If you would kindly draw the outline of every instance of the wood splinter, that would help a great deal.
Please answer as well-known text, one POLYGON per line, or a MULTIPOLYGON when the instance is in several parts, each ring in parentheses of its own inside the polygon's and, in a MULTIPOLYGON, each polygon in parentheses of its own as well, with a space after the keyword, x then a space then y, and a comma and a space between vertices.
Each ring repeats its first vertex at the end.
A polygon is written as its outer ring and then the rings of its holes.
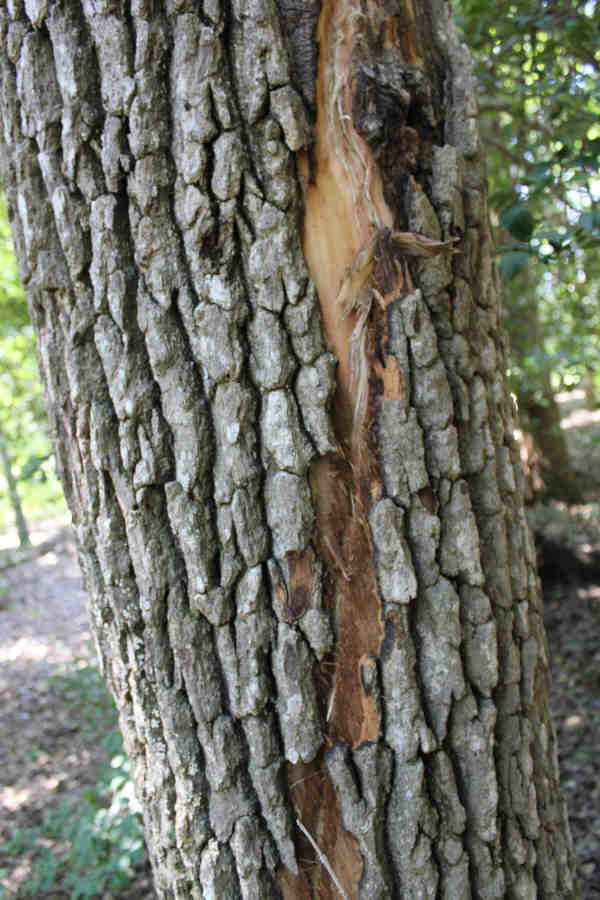
POLYGON ((354 431, 358 430, 366 404, 368 373, 365 342, 367 323, 374 298, 384 309, 387 302, 375 285, 379 281, 380 269, 390 269, 392 260, 395 265, 398 281, 403 285, 412 285, 409 274, 405 275, 396 255, 431 258, 440 255, 448 255, 460 252, 452 245, 460 238, 454 237, 444 241, 438 241, 420 233, 395 231, 386 226, 377 230, 361 247, 344 273, 336 300, 342 321, 355 312, 357 317, 350 337, 349 354, 350 390, 354 400, 354 431))
POLYGON ((338 879, 327 858, 320 849, 311 835, 299 818, 296 818, 296 823, 311 845, 320 862, 329 874, 337 889, 341 897, 345 900, 349 900, 348 896, 338 879))

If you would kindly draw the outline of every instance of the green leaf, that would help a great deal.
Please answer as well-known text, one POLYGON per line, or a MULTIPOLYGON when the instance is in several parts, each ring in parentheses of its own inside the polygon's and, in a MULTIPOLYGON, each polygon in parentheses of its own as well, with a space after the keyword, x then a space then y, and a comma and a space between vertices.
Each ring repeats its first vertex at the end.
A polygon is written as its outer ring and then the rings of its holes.
POLYGON ((580 225, 588 231, 593 232, 600 226, 600 210, 594 209, 582 214, 579 221, 580 225))
POLYGON ((32 477, 40 468, 47 459, 49 459, 52 454, 46 454, 45 456, 33 455, 27 459, 19 476, 19 480, 26 480, 32 477))
POLYGON ((510 280, 522 271, 528 264, 530 257, 530 253, 520 250, 515 251, 509 251, 503 254, 499 262, 499 267, 501 274, 506 280, 510 280))
POLYGON ((552 179, 552 173, 553 161, 543 161, 535 164, 529 173, 531 181, 537 185, 550 183, 552 179))
POLYGON ((567 232, 561 232, 555 229, 549 229, 551 230, 536 233, 536 240, 541 241, 546 241, 557 251, 568 241, 569 233, 567 232))
POLYGON ((502 213, 500 219, 501 226, 506 229, 519 241, 527 242, 531 238, 535 225, 534 217, 523 203, 517 203, 505 209, 502 213))

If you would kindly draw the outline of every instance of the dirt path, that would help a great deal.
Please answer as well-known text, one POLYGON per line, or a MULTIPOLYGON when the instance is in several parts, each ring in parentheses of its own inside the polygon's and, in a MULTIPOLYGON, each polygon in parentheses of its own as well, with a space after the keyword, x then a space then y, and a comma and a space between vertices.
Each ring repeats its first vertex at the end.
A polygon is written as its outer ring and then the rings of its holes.
MULTIPOLYGON (((0 624, 0 700, 3 712, 17 680, 23 688, 36 686, 59 665, 72 664, 73 659, 90 659, 90 635, 85 607, 85 593, 72 539, 66 535, 53 550, 26 563, 0 572, 0 582, 4 596, 0 596, 1 615, 0 624)), ((67 520, 51 520, 33 532, 32 543, 37 544, 59 531, 67 520)))
MULTIPOLYGON (((85 608, 85 597, 72 539, 67 536, 48 554, 0 573, 0 804, 0 843, 16 829, 39 822, 43 810, 56 804, 59 795, 75 794, 94 782, 99 764, 97 743, 84 740, 71 708, 46 679, 53 673, 87 663, 94 658, 85 608)), ((600 782, 598 778, 598 749, 600 745, 600 570, 597 578, 565 557, 565 563, 550 575, 545 586, 547 627, 553 671, 552 708, 558 735, 563 785, 570 809, 572 832, 578 858, 584 900, 600 900, 600 782)), ((542 527, 563 545, 567 533, 572 546, 594 549, 596 537, 600 551, 600 532, 585 509, 578 517, 558 507, 542 527)), ((15 897, 17 884, 25 875, 25 862, 0 879, 9 897, 15 897)), ((135 893, 119 894, 119 900, 146 900, 154 896, 149 883, 136 885, 135 893)), ((33 534, 34 542, 42 541, 62 526, 55 520, 33 534)))
MULTIPOLYGON (((13 824, 21 819, 20 809, 32 807, 38 811, 65 781, 73 780, 66 772, 89 762, 76 754, 69 738, 63 754, 57 738, 75 729, 66 719, 68 711, 58 709, 52 698, 47 678, 58 671, 66 671, 81 662, 89 662, 93 655, 85 605, 85 594, 72 540, 67 536, 52 551, 29 562, 1 571, 2 593, 0 615, 0 757, 2 764, 0 807, 13 818, 13 824), (46 748, 53 750, 51 757, 46 748)), ((32 534, 32 543, 40 543, 64 524, 52 521, 32 534)), ((30 818, 25 811, 24 823, 30 818)))
MULTIPOLYGON (((101 734, 91 734, 77 717, 76 698, 67 698, 49 676, 68 674, 95 661, 85 604, 85 595, 72 537, 64 527, 65 521, 55 520, 33 530, 31 543, 38 544, 57 533, 62 536, 51 551, 28 562, 0 571, 0 871, 0 897, 19 897, 19 885, 26 880, 30 869, 29 858, 16 859, 2 853, 2 844, 18 830, 38 825, 45 811, 56 808, 67 797, 81 798, 81 791, 94 784, 107 760, 101 734)), ((119 895, 106 894, 104 900, 149 900, 155 896, 145 871, 139 879, 119 895)), ((52 890, 35 897, 69 897, 63 890, 52 890)), ((107 704, 103 691, 98 703, 107 704)))

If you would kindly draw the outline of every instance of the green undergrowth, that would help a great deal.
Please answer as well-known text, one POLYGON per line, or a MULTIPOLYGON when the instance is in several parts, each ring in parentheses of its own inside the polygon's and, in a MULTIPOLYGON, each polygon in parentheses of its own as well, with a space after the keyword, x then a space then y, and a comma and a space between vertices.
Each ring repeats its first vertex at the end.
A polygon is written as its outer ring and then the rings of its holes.
MULTIPOLYGON (((29 860, 30 870, 26 881, 21 883, 17 896, 41 898, 51 894, 78 900, 82 898, 99 898, 125 888, 144 859, 144 846, 139 807, 133 793, 129 761, 123 749, 115 707, 96 667, 87 665, 68 675, 54 676, 49 680, 78 718, 82 739, 101 744, 105 759, 95 784, 45 810, 38 825, 15 832, 2 851, 14 860, 29 860)), ((16 896, 0 885, 0 899, 16 896)), ((0 877, 8 873, 0 870, 0 877)))

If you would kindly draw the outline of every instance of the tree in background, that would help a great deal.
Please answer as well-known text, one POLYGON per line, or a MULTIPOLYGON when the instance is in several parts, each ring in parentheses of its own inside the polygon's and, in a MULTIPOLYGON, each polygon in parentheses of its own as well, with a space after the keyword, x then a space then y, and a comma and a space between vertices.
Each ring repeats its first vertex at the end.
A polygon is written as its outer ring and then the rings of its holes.
POLYGON ((481 0, 458 0, 456 5, 461 29, 476 58, 483 140, 486 148, 501 271, 505 277, 506 324, 511 340, 511 384, 519 398, 521 414, 527 428, 535 435, 543 460, 543 477, 550 495, 572 501, 581 499, 581 488, 571 468, 554 393, 583 380, 592 399, 594 378, 600 377, 600 305, 598 301, 600 228, 600 79, 600 18, 596 2, 544 2, 523 0, 490 4, 481 0))
POLYGON ((144 819, 157 892, 163 898, 413 898, 578 898, 548 705, 548 666, 534 551, 526 522, 510 398, 505 383, 506 351, 488 223, 487 192, 469 56, 459 44, 448 5, 436 0, 307 3, 199 0, 14 3, 0 6, 2 166, 22 278, 35 328, 58 462, 73 518, 98 650, 116 702, 144 819))
POLYGON ((22 287, 19 283, 5 207, 3 202, 0 211, 0 462, 9 500, 15 519, 20 545, 29 545, 29 533, 19 493, 19 483, 42 473, 41 467, 48 458, 50 450, 42 388, 39 382, 35 350, 35 340, 22 287), (16 467, 20 471, 17 476, 14 471, 16 467))

